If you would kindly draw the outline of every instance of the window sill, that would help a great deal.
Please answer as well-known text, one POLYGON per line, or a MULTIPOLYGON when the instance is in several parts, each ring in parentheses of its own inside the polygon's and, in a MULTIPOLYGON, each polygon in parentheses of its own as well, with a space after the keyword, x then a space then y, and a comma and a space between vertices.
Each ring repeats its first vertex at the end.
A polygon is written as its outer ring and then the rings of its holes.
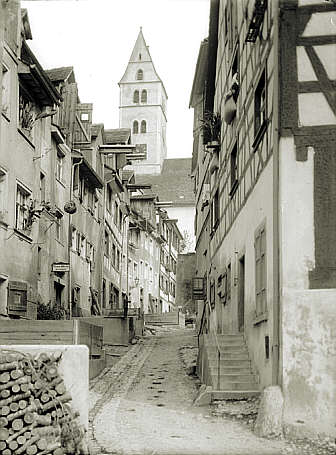
POLYGON ((268 313, 266 310, 265 312, 258 315, 257 315, 253 321, 253 325, 255 326, 260 324, 264 322, 267 322, 268 318, 268 313))
POLYGON ((18 131, 25 140, 30 144, 33 149, 35 149, 35 145, 33 144, 32 139, 28 136, 27 135, 24 131, 24 130, 18 127, 18 131))
POLYGON ((26 242, 32 243, 32 237, 31 237, 24 232, 16 228, 14 228, 14 232, 17 236, 23 240, 28 241, 26 242))
POLYGON ((232 198, 236 191, 238 187, 238 180, 234 180, 236 181, 234 182, 229 193, 229 196, 232 198))
POLYGON ((66 186, 65 182, 64 182, 55 176, 56 181, 62 186, 65 188, 66 188, 66 186))
POLYGON ((6 113, 2 112, 2 117, 4 117, 10 124, 10 118, 6 113))

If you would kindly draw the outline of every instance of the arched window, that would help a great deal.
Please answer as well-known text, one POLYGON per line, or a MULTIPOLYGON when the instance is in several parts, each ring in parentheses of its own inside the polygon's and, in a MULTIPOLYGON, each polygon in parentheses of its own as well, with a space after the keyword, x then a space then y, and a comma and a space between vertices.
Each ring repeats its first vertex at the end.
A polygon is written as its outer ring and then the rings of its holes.
POLYGON ((146 122, 147 121, 143 120, 141 122, 141 133, 146 133, 146 122))
POLYGON ((141 102, 143 103, 147 103, 147 90, 142 90, 141 95, 141 102))
POLYGON ((133 103, 139 103, 139 91, 137 90, 135 90, 133 94, 133 103))
POLYGON ((139 125, 137 120, 136 119, 133 123, 133 134, 138 134, 139 130, 139 125))
POLYGON ((141 69, 140 68, 137 72, 136 79, 139 80, 143 80, 143 70, 141 69))

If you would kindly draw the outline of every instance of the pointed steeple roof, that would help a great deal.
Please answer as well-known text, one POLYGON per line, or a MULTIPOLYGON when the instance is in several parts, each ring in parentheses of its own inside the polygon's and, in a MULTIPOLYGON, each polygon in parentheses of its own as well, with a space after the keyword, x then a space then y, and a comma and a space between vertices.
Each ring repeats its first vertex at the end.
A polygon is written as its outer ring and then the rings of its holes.
POLYGON ((141 65, 141 63, 145 63, 150 64, 155 75, 155 80, 159 81, 162 85, 167 98, 168 98, 164 85, 156 70, 149 51, 149 46, 147 46, 146 42, 143 35, 142 28, 140 26, 140 30, 125 71, 119 83, 123 83, 127 82, 127 76, 129 68, 134 67, 133 65, 141 65))
POLYGON ((139 63, 145 61, 152 61, 149 51, 148 47, 146 44, 142 31, 142 27, 140 27, 140 30, 129 61, 130 63, 133 62, 139 63))

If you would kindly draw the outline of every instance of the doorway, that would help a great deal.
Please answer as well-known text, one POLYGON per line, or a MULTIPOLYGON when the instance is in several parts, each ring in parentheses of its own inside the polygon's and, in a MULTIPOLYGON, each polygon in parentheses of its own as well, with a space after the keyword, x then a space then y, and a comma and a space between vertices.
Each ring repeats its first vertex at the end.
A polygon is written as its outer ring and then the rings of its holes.
POLYGON ((243 333, 244 329, 244 325, 245 295, 245 256, 243 256, 239 259, 238 270, 238 331, 243 333))

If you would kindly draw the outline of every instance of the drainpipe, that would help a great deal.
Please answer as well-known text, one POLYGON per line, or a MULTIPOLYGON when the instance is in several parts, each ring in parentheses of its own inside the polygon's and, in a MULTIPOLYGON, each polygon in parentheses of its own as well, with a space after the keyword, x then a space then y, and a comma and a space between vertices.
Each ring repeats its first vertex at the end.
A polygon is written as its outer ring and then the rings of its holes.
POLYGON ((280 206, 279 177, 280 170, 279 157, 279 137, 280 139, 279 110, 280 89, 279 82, 280 60, 280 55, 279 36, 280 32, 279 25, 279 18, 280 10, 278 0, 274 0, 275 2, 274 8, 275 12, 274 21, 274 26, 275 30, 274 37, 274 87, 275 92, 273 112, 274 132, 273 171, 273 332, 272 355, 272 385, 282 384, 279 377, 279 355, 280 333, 280 242, 280 215, 279 210, 280 206))
MULTIPOLYGON (((70 214, 69 213, 68 232, 68 258, 69 266, 68 289, 68 295, 69 311, 69 315, 70 321, 72 318, 72 306, 71 291, 72 281, 71 276, 72 272, 71 263, 71 245, 72 247, 71 238, 71 219, 72 215, 70 214)), ((70 201, 72 200, 72 196, 73 194, 72 190, 73 186, 73 178, 75 167, 80 165, 83 161, 82 157, 78 163, 76 163, 72 164, 72 160, 71 153, 70 151, 71 166, 70 179, 70 201)))

